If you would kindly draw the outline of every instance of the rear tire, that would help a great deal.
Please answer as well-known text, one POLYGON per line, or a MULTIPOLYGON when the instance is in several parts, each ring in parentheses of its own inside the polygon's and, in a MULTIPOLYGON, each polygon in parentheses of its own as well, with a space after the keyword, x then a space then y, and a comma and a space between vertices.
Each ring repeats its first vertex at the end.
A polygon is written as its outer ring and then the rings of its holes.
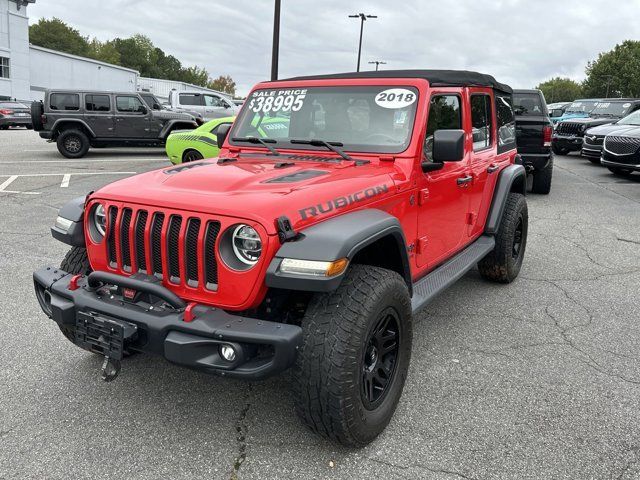
POLYGON ((84 157, 90 148, 90 141, 86 134, 80 130, 74 129, 65 130, 58 135, 57 142, 57 146, 60 153, 66 158, 75 159, 84 157))
POLYGON ((550 193, 552 181, 553 169, 553 157, 549 162, 549 163, 544 169, 537 171, 533 173, 533 179, 532 192, 538 194, 543 194, 545 195, 550 193))
POLYGON ((526 248, 528 225, 528 209, 524 195, 510 192, 507 201, 498 232, 495 237, 496 244, 493 250, 477 264, 481 276, 488 280, 501 283, 511 283, 518 275, 521 268, 526 248))
POLYGON ((411 302, 405 281, 395 272, 372 266, 352 265, 338 290, 324 294, 316 294, 309 305, 302 323, 303 341, 295 364, 294 387, 297 413, 303 422, 315 433, 346 446, 361 447, 371 442, 384 430, 393 416, 402 392, 410 362, 412 339, 412 319, 411 302))
MULTIPOLYGON (((88 275, 92 271, 87 254, 86 249, 81 247, 72 247, 67 253, 61 263, 60 268, 65 272, 76 275, 88 275)), ((68 340, 74 343, 75 337, 75 327, 58 325, 61 331, 68 340)))
POLYGON ((204 159, 203 155, 198 151, 196 150, 187 150, 183 155, 182 163, 186 163, 196 161, 204 159))

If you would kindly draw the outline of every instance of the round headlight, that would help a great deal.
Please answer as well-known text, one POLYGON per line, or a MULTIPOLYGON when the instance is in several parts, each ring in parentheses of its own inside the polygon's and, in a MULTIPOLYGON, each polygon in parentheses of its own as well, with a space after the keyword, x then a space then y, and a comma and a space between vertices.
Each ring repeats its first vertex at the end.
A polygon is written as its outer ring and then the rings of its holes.
POLYGON ((93 221, 96 229, 100 236, 104 236, 106 232, 106 214, 104 206, 102 204, 98 204, 94 210, 93 217, 93 221))
POLYGON ((233 251, 237 258, 244 264, 253 266, 257 263, 262 251, 262 243, 258 232, 250 226, 246 225, 238 225, 234 230, 232 236, 232 243, 233 251))

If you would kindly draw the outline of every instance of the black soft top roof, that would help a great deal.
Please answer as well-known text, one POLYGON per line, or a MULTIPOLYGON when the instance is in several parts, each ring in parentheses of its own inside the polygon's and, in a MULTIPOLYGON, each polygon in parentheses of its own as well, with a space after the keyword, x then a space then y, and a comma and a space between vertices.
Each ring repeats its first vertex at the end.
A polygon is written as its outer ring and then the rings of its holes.
POLYGON ((495 80, 494 76, 471 71, 443 70, 385 70, 381 71, 350 72, 346 73, 296 77, 285 79, 290 81, 299 80, 345 79, 354 78, 379 78, 383 79, 392 78, 420 78, 428 80, 431 86, 447 87, 450 86, 473 86, 490 87, 494 89, 505 93, 512 94, 512 88, 495 80))

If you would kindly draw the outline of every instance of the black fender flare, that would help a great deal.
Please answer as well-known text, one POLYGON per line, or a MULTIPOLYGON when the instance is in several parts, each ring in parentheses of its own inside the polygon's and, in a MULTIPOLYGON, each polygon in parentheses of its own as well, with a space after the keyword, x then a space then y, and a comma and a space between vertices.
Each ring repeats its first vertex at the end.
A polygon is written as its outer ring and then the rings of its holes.
POLYGON ((184 124, 186 128, 188 126, 194 129, 198 128, 197 122, 186 119, 171 119, 164 125, 160 133, 159 138, 163 140, 166 140, 170 132, 176 124, 184 124))
POLYGON ((51 129, 52 133, 56 131, 60 124, 76 124, 83 127, 89 133, 90 137, 95 138, 96 136, 94 132, 85 121, 78 119, 67 119, 63 118, 57 120, 54 124, 51 129))
POLYGON ((81 247, 85 247, 84 226, 84 211, 87 196, 82 196, 73 199, 65 204, 58 212, 58 217, 71 221, 71 225, 66 230, 56 223, 51 229, 51 233, 54 238, 62 242, 71 246, 81 247))
POLYGON ((521 165, 514 164, 507 167, 501 171, 495 188, 492 202, 487 219, 485 227, 485 234, 493 236, 497 233, 504 211, 509 193, 519 193, 526 195, 526 169, 521 165))
POLYGON ((397 244, 402 264, 402 274, 411 293, 412 283, 406 240, 398 218, 379 209, 364 209, 334 217, 303 230, 297 238, 282 245, 268 267, 265 281, 268 287, 306 291, 325 292, 334 290, 340 285, 345 273, 330 278, 285 274, 280 271, 280 264, 284 258, 321 261, 332 261, 347 258, 351 261, 360 250, 389 235, 397 244))

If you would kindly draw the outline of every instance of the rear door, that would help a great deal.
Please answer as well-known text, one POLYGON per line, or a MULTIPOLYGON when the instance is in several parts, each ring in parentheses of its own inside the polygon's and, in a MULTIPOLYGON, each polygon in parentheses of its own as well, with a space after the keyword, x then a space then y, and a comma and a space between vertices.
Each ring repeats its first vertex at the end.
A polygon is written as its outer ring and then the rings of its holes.
POLYGON ((111 137, 115 135, 114 126, 115 120, 112 108, 110 95, 106 94, 84 94, 85 108, 84 114, 85 120, 98 138, 111 137))
POLYGON ((180 107, 188 111, 198 112, 202 117, 206 119, 205 112, 204 96, 199 93, 179 93, 178 98, 179 102, 178 103, 180 107))
POLYGON ((115 95, 116 106, 115 127, 115 134, 120 138, 144 139, 150 137, 150 113, 146 107, 137 95, 115 95))

